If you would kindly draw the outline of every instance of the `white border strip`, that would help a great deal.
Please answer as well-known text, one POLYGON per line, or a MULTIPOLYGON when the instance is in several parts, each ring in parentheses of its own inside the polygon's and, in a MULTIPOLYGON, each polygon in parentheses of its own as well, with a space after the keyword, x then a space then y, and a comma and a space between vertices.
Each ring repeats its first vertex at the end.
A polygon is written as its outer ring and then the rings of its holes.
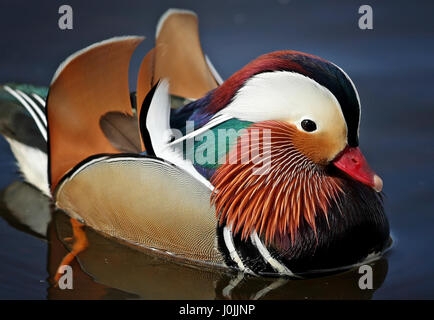
POLYGON ((67 66, 70 63, 75 59, 81 55, 97 47, 111 43, 118 42, 119 42, 132 39, 137 40, 143 40, 146 38, 139 36, 122 36, 118 37, 115 37, 98 42, 90 45, 76 52, 71 55, 60 64, 55 73, 52 79, 51 84, 52 85, 57 79, 61 73, 67 66))
POLYGON ((224 81, 223 79, 215 68, 211 61, 207 55, 205 55, 205 59, 208 66, 212 74, 218 85, 221 85, 224 81))
POLYGON ((45 114, 42 111, 30 97, 26 94, 20 90, 17 89, 16 92, 22 96, 33 108, 34 110, 39 116, 43 123, 45 128, 47 127, 47 122, 45 114))
POLYGON ((32 95, 45 109, 46 104, 45 100, 41 97, 38 95, 34 93, 32 95))
POLYGON ((155 36, 155 38, 158 38, 160 32, 164 24, 168 17, 174 14, 188 14, 193 15, 196 17, 197 17, 196 13, 190 10, 173 8, 170 8, 161 16, 157 24, 155 36))

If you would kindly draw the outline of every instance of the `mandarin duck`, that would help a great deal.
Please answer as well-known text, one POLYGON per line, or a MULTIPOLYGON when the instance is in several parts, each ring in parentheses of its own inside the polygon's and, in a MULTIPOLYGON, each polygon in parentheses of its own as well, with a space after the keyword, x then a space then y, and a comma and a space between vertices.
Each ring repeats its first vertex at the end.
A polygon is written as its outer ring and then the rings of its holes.
POLYGON ((171 9, 161 17, 157 27, 155 47, 144 57, 138 73, 137 92, 130 93, 128 81, 129 59, 143 38, 134 36, 117 37, 94 44, 73 54, 63 62, 55 73, 49 89, 15 84, 4 85, 1 94, 4 117, 2 132, 7 138, 25 179, 51 198, 55 206, 81 223, 111 237, 146 248, 149 252, 182 262, 236 270, 249 274, 299 277, 323 271, 345 269, 380 256, 390 244, 389 227, 382 203, 382 181, 368 165, 359 147, 360 101, 356 88, 347 74, 335 64, 316 56, 295 51, 278 51, 262 55, 223 81, 203 51, 199 41, 197 16, 191 11, 171 9), (18 131, 24 125, 30 128, 25 132, 18 131))

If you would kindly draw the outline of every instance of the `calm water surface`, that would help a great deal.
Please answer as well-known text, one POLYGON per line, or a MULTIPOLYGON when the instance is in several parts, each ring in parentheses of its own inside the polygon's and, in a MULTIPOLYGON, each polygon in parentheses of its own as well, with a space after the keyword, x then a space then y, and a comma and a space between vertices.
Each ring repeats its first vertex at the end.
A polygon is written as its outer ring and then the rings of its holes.
POLYGON ((32 188, 20 181, 9 146, 4 139, 0 139, 0 273, 0 299, 96 299, 185 298, 228 299, 232 298, 293 299, 320 298, 381 299, 434 298, 434 257, 432 247, 434 240, 434 62, 434 24, 431 16, 434 11, 433 2, 385 1, 373 5, 375 29, 367 31, 358 30, 358 1, 229 1, 210 2, 172 1, 85 2, 69 1, 74 10, 74 31, 61 31, 57 28, 58 2, 6 1, 0 3, 0 28, 4 31, 0 39, 0 82, 17 81, 47 85, 60 62, 71 53, 94 42, 117 35, 142 34, 148 38, 134 54, 131 65, 130 80, 132 91, 142 56, 152 47, 155 25, 160 14, 170 7, 182 7, 192 9, 199 13, 203 48, 225 79, 259 54, 281 49, 293 49, 319 55, 340 65, 354 80, 362 100, 361 146, 371 165, 384 179, 385 205, 395 243, 388 255, 373 265, 375 290, 361 291, 357 284, 360 275, 354 270, 309 280, 292 281, 258 278, 244 278, 232 291, 227 289, 239 280, 237 276, 183 266, 148 255, 139 250, 106 238, 90 230, 86 231, 91 246, 72 265, 74 272, 74 290, 60 290, 49 285, 60 261, 71 247, 64 239, 72 234, 68 219, 60 212, 51 212, 48 201, 32 188))

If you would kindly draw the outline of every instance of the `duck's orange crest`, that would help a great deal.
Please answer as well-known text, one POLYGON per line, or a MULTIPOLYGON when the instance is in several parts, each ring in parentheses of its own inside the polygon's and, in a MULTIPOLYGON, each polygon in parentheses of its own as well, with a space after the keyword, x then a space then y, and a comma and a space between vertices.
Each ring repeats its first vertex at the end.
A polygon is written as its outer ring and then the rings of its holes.
POLYGON ((237 146, 232 149, 226 162, 218 168, 211 180, 215 188, 210 201, 215 205, 220 224, 226 221, 227 225, 231 225, 234 233, 240 232, 243 239, 247 238, 253 231, 257 231, 269 244, 277 236, 289 234, 294 243, 302 218, 316 232, 316 215, 321 212, 327 218, 327 209, 333 202, 337 203, 338 194, 343 192, 340 179, 327 174, 323 165, 316 163, 294 145, 298 132, 294 126, 281 121, 264 121, 253 125, 242 135, 238 139, 237 146), (243 161, 246 157, 245 140, 250 141, 248 151, 251 155, 249 161, 243 161), (269 161, 269 165, 260 164, 264 169, 258 170, 258 156, 264 161, 269 161), (257 131, 270 133, 270 139, 264 139, 265 134, 257 134, 257 131))

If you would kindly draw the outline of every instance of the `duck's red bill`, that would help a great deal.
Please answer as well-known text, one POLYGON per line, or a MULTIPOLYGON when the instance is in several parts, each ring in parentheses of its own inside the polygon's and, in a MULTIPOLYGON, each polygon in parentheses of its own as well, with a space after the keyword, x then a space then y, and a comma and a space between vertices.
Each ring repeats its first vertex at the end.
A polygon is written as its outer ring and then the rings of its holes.
POLYGON ((350 176, 354 179, 362 183, 371 187, 378 192, 382 191, 383 184, 382 179, 371 169, 362 153, 358 147, 347 147, 332 161, 335 166, 350 176))

